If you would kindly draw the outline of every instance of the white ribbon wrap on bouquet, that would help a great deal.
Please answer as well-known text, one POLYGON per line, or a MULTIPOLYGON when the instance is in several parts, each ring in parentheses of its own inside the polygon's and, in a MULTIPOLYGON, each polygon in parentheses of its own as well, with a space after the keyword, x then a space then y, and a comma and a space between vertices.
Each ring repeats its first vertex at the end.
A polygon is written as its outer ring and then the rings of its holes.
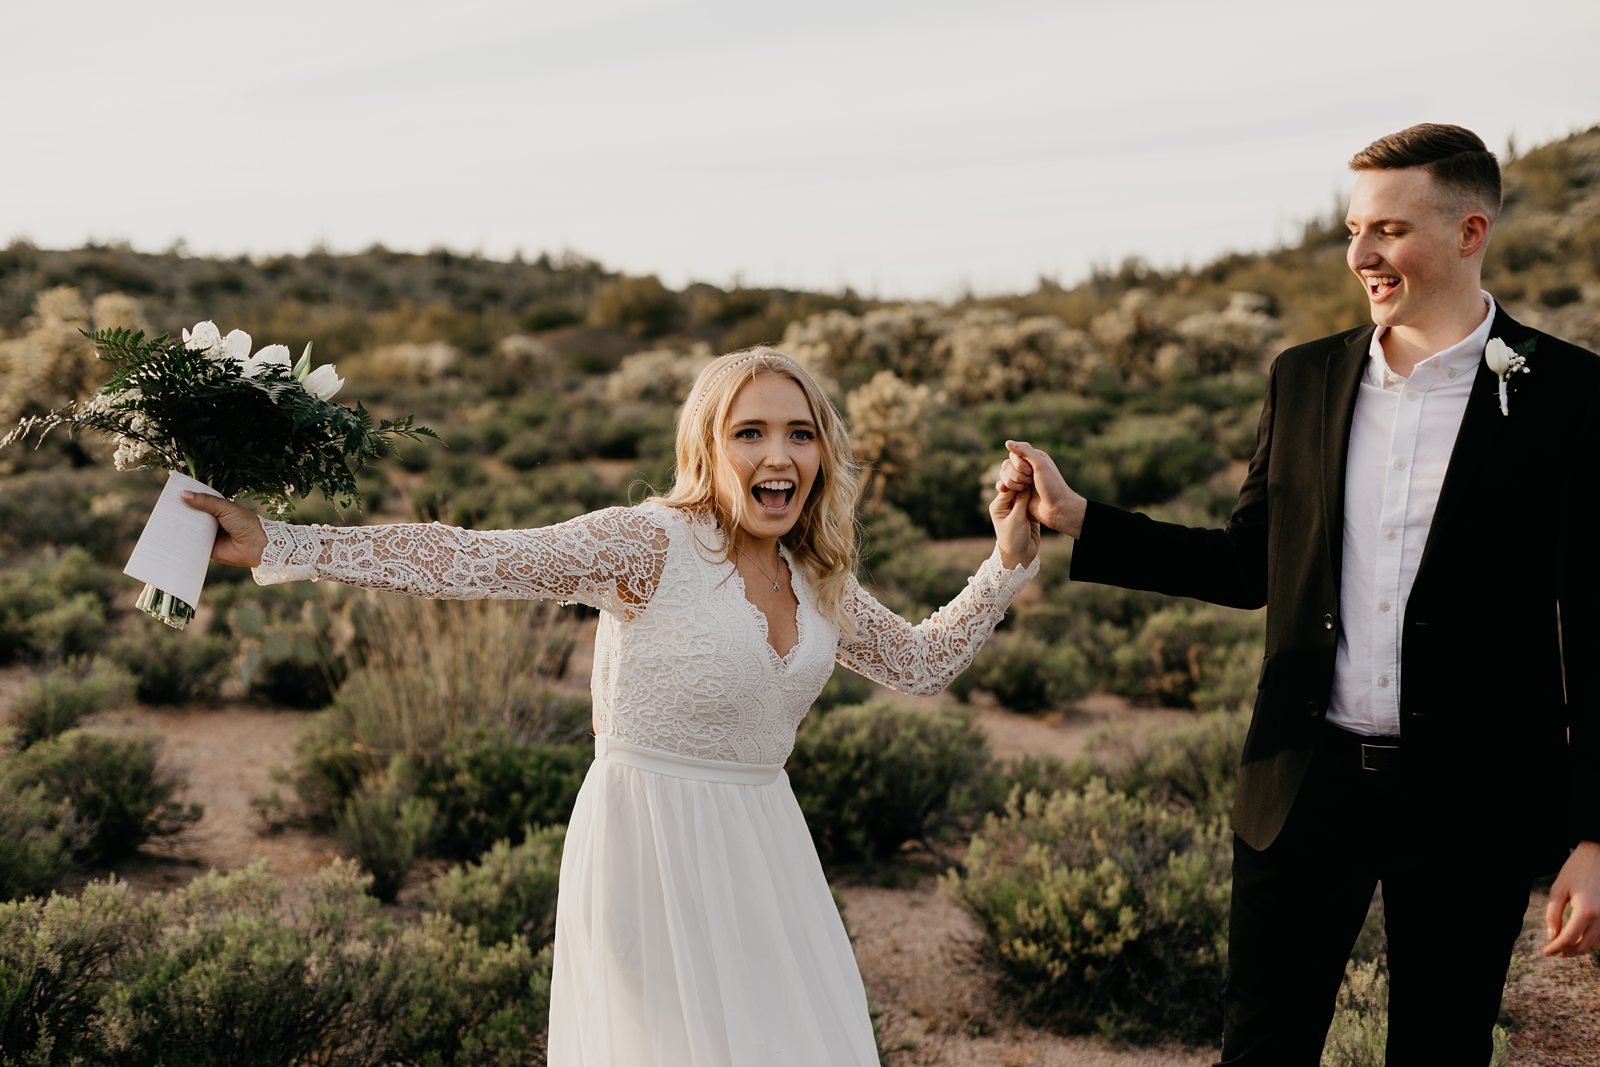
POLYGON ((217 520, 209 514, 189 507, 179 495, 183 490, 221 496, 207 485, 179 472, 169 472, 169 477, 125 568, 125 574, 173 595, 193 608, 197 606, 218 529, 217 520))

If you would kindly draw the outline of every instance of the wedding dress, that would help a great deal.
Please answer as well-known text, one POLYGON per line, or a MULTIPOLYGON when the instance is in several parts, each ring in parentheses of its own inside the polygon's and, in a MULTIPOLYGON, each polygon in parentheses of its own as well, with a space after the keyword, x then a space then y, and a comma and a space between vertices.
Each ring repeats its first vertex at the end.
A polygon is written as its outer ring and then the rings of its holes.
POLYGON ((766 616, 749 601, 733 564, 720 560, 721 533, 713 522, 663 505, 606 509, 543 529, 476 532, 434 523, 345 528, 263 522, 269 542, 255 576, 259 583, 321 578, 439 598, 555 598, 601 609, 592 676, 596 753, 570 819, 560 873, 548 1051, 551 1067, 852 1067, 879 1063, 862 980, 808 831, 783 769, 798 727, 838 661, 881 684, 912 693, 938 692, 967 665, 1038 565, 1007 570, 993 553, 953 602, 913 628, 850 580, 845 604, 857 631, 847 638, 817 609, 804 572, 782 548, 798 603, 796 645, 781 655, 768 641, 766 616))

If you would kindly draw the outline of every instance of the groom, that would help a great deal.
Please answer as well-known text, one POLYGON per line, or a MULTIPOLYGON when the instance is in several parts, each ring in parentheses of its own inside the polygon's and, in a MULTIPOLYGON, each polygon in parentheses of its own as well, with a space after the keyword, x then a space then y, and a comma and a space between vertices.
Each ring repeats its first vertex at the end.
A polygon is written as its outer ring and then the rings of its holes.
POLYGON ((1288 1067, 1317 1065, 1343 971, 1376 885, 1382 883, 1390 979, 1388 1065, 1485 1065, 1509 962, 1536 875, 1560 868, 1546 915, 1546 955, 1576 956, 1600 945, 1600 535, 1589 518, 1600 487, 1600 357, 1515 322, 1479 285, 1484 255, 1502 201, 1498 163, 1477 136, 1461 127, 1425 124, 1380 139, 1354 157, 1347 263, 1368 296, 1373 324, 1284 351, 1271 368, 1255 454, 1225 529, 1194 529, 1155 521, 1076 495, 1044 452, 1014 441, 1001 480, 1015 489, 1033 485, 1038 520, 1077 539, 1071 577, 1267 611, 1267 636, 1255 709, 1239 768, 1222 1063, 1288 1067), (1501 342, 1526 362, 1500 389, 1501 342))

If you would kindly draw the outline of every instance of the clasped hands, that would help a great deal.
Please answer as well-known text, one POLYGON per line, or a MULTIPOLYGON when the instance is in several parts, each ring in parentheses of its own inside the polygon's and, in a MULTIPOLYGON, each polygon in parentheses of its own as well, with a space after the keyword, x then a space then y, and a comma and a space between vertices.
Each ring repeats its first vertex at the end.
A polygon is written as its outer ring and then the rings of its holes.
POLYGON ((1002 492, 1023 493, 1031 491, 1028 500, 1029 517, 1034 521, 1075 538, 1081 535, 1088 500, 1071 489, 1048 454, 1026 442, 1007 440, 1006 445, 1008 453, 995 487, 1002 492))

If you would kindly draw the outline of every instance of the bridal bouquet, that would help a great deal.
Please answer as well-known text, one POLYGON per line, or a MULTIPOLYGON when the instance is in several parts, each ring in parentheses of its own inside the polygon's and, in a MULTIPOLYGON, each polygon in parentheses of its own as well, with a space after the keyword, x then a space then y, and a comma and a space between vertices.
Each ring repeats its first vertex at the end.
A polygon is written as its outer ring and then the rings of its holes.
POLYGON ((429 427, 415 425, 413 416, 377 423, 359 402, 352 408, 331 402, 344 384, 331 364, 312 369, 310 343, 295 364, 286 345, 269 345, 251 355, 251 336, 236 329, 224 337, 212 322, 201 322, 177 339, 118 329, 87 333, 102 360, 115 367, 111 378, 92 399, 23 420, 0 441, 0 448, 37 432, 40 439, 52 428, 87 429, 114 436, 116 469, 167 469, 170 477, 125 571, 146 584, 136 606, 180 630, 193 616, 217 527, 212 516, 184 506, 178 494, 185 490, 256 499, 275 515, 286 515, 293 499, 318 490, 340 507, 352 506, 357 496, 355 473, 378 457, 395 438, 438 437, 429 427))

